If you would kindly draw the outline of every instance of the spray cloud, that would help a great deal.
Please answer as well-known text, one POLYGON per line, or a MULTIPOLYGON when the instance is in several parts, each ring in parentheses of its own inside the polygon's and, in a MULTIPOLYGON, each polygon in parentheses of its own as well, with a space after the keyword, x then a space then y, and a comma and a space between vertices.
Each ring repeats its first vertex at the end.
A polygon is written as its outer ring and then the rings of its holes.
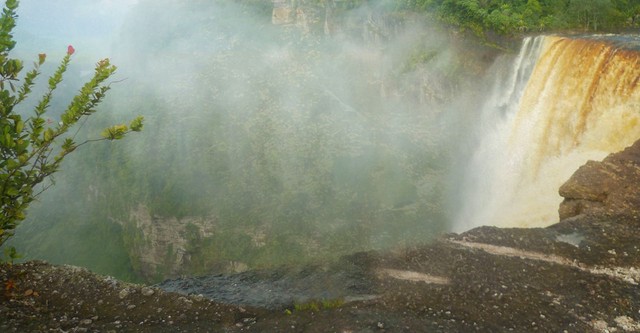
POLYGON ((164 1, 137 1, 113 42, 113 60, 125 82, 114 85, 107 112, 116 119, 141 114, 148 120, 143 136, 120 145, 93 147, 62 173, 59 184, 32 213, 32 219, 50 221, 26 227, 22 241, 29 245, 34 256, 46 254, 53 262, 74 256, 57 250, 60 240, 99 250, 92 240, 112 238, 112 249, 121 264, 150 279, 182 273, 255 267, 425 241, 448 228, 444 204, 452 145, 456 132, 451 124, 454 94, 460 92, 460 58, 443 32, 423 20, 397 19, 382 14, 375 4, 353 9, 335 7, 331 13, 321 6, 308 5, 297 7, 295 25, 273 26, 271 12, 243 2, 219 1, 164 1))

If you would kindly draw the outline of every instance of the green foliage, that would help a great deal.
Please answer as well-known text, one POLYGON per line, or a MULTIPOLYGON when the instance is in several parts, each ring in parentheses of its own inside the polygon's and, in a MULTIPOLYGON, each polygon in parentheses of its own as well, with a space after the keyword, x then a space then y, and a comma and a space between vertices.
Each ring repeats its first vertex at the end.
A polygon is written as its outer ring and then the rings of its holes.
MULTIPOLYGON (((300 5, 330 8, 335 15, 364 5, 394 12, 426 12, 446 23, 474 33, 479 36, 485 36, 489 33, 497 33, 503 35, 511 35, 524 33, 563 30, 608 31, 638 26, 640 22, 640 4, 631 0, 465 0, 387 0, 383 1, 347 0, 289 0, 292 7, 300 5)), ((252 0, 236 0, 247 6, 259 10, 265 16, 270 15, 271 2, 252 0)))
POLYGON ((14 246, 24 251, 24 256, 19 260, 45 260, 53 264, 68 264, 85 267, 99 274, 109 275, 126 281, 141 282, 134 274, 132 266, 136 264, 126 251, 127 238, 122 236, 139 237, 131 230, 123 230, 122 226, 96 213, 95 207, 103 202, 102 198, 92 197, 91 191, 87 191, 82 187, 90 184, 79 171, 70 172, 73 161, 88 154, 92 149, 69 157, 60 173, 56 174, 56 186, 38 198, 38 202, 30 207, 27 220, 19 226, 15 236, 5 243, 4 248, 14 246), (96 200, 81 200, 77 198, 70 200, 62 194, 67 193, 81 193, 86 199, 91 197, 96 200))
MULTIPOLYGON (((144 33, 134 30, 117 44, 137 55, 127 72, 132 87, 104 105, 115 112, 122 109, 153 110, 153 114, 145 114, 148 123, 145 136, 128 145, 100 145, 80 155, 59 175, 58 198, 47 201, 49 211, 64 206, 65 212, 42 211, 38 216, 51 216, 57 225, 79 230, 78 212, 91 212, 94 219, 82 218, 88 224, 121 224, 123 230, 104 230, 103 238, 121 237, 134 271, 156 269, 157 278, 167 278, 179 258, 180 274, 203 274, 227 269, 231 263, 242 263, 253 268, 331 258, 356 251, 391 247, 427 241, 446 229, 443 203, 448 161, 451 151, 445 143, 456 133, 443 131, 437 105, 415 103, 423 93, 424 77, 432 77, 440 83, 450 69, 450 56, 442 51, 446 46, 402 46, 416 51, 388 62, 378 55, 381 50, 357 43, 358 53, 345 52, 342 42, 325 38, 322 32, 301 39, 291 28, 290 34, 265 23, 243 22, 245 15, 231 16, 211 10, 211 2, 177 2, 151 1, 134 17, 136 26, 150 26, 150 31, 144 33), (179 222, 176 232, 186 242, 163 248, 158 268, 141 261, 140 252, 149 248, 153 234, 134 215, 140 205, 149 211, 154 227, 169 220, 179 222), (178 10, 148 12, 155 7, 177 6, 180 10, 182 20, 172 20, 178 10), (188 36, 179 48, 169 36, 188 36), (188 221, 200 221, 180 230, 188 221), (413 76, 420 70, 425 76, 413 76)), ((33 221, 41 230, 20 231, 18 244, 33 244, 28 235, 39 234, 38 255, 48 260, 60 251, 65 228, 52 228, 44 221, 33 221)), ((86 251, 88 245, 83 236, 81 241, 64 243, 67 263, 84 263, 75 252, 86 251)), ((104 114, 98 114, 101 128, 114 122, 104 114)), ((105 137, 115 136, 123 129, 111 126, 105 137)), ((95 262, 108 259, 95 255, 95 262)), ((391 45, 388 52, 400 52, 391 45)), ((362 23, 370 18, 362 14, 362 23)))
POLYGON ((406 62, 401 70, 403 73, 415 71, 420 65, 429 63, 431 61, 436 58, 439 54, 437 50, 431 50, 415 49, 409 56, 406 62))
POLYGON ((122 124, 114 125, 105 129, 102 133, 103 138, 110 140, 117 140, 121 139, 130 132, 138 132, 142 130, 143 126, 143 117, 139 116, 130 122, 129 126, 122 124))
MULTIPOLYGON (((110 86, 106 81, 114 74, 116 67, 110 64, 109 59, 103 59, 96 64, 93 77, 85 83, 57 121, 45 117, 50 108, 54 93, 63 79, 75 50, 69 45, 67 53, 54 73, 49 77, 46 91, 39 100, 29 117, 18 111, 19 104, 28 98, 40 73, 40 67, 46 60, 46 54, 40 54, 32 69, 25 74, 22 84, 16 89, 23 66, 22 61, 10 58, 9 53, 15 45, 12 34, 15 23, 18 1, 7 0, 0 21, 0 207, 0 245, 10 238, 19 222, 25 219, 25 211, 37 196, 54 184, 51 176, 59 170, 63 160, 80 146, 86 143, 99 140, 88 140, 78 144, 74 140, 75 136, 67 133, 82 120, 96 112, 96 108, 103 100, 110 86)), ((129 127, 122 125, 114 126, 115 130, 104 138, 111 140, 120 139, 132 131, 139 131, 142 127, 142 118, 136 118, 129 127)))
POLYGON ((22 256, 17 251, 15 247, 11 246, 12 247, 6 247, 4 250, 4 259, 0 260, 1 261, 7 262, 12 264, 16 259, 20 259, 22 256))
MULTIPOLYGON (((186 75, 171 67, 161 71, 175 80, 181 98, 148 96, 146 83, 135 84, 130 96, 122 99, 138 103, 139 109, 155 109, 147 135, 135 144, 110 152, 110 161, 132 172, 124 177, 104 174, 94 177, 109 183, 103 192, 115 194, 106 201, 122 204, 107 212, 126 212, 121 221, 128 221, 132 205, 144 204, 153 216, 182 219, 198 216, 209 219, 212 232, 205 236, 195 227, 185 233, 188 271, 199 275, 212 271, 222 263, 239 261, 251 267, 267 266, 341 255, 355 251, 426 241, 444 229, 442 213, 443 188, 432 183, 442 182, 447 156, 432 143, 439 140, 434 113, 415 107, 393 108, 405 102, 383 97, 375 84, 380 67, 362 64, 332 45, 294 45, 288 61, 265 64, 264 55, 244 50, 262 48, 261 41, 274 39, 253 37, 236 40, 234 47, 201 60, 198 70, 186 75), (122 161, 112 158, 114 154, 122 155, 122 161)), ((432 49, 410 56, 414 69, 435 61, 436 55, 432 49)), ((158 57, 171 57, 171 49, 158 49, 158 57)), ((403 70, 404 58, 389 68, 403 70)), ((137 239, 131 247, 143 247, 144 239, 137 239)), ((389 87, 405 91, 388 81, 389 87)))
POLYGON ((624 0, 518 0, 514 1, 500 0, 396 0, 396 9, 412 11, 427 11, 433 13, 445 22, 470 30, 479 35, 483 35, 490 31, 508 35, 529 32, 536 32, 554 30, 585 30, 590 31, 613 30, 638 25, 638 6, 634 1, 624 0))

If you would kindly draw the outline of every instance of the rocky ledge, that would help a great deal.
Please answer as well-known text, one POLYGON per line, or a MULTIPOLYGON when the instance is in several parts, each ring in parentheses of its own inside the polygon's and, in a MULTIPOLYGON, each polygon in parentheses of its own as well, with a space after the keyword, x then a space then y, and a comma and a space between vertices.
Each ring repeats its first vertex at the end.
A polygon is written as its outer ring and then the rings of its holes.
POLYGON ((74 267, 54 266, 41 262, 0 266, 3 291, 0 295, 0 332, 12 332, 335 332, 640 332, 640 220, 637 213, 640 206, 640 142, 624 151, 611 155, 601 162, 588 162, 559 191, 566 198, 560 209, 561 222, 546 228, 524 229, 477 228, 461 234, 449 234, 430 244, 388 253, 361 253, 346 257, 336 263, 167 281, 155 287, 127 284, 74 267))

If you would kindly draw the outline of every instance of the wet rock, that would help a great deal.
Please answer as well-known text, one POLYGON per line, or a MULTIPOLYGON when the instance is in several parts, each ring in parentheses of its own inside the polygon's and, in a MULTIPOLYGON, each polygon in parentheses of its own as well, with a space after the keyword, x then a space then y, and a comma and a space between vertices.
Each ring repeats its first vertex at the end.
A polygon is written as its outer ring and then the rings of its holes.
POLYGON ((568 181, 560 187, 559 192, 564 199, 559 209, 560 220, 564 220, 582 214, 588 214, 612 212, 628 214, 638 214, 640 210, 640 192, 635 184, 640 184, 640 140, 621 152, 609 155, 601 162, 590 161, 578 169, 568 181))
POLYGON ((247 305, 275 310, 279 310, 312 300, 341 300, 345 301, 367 299, 371 298, 372 281, 365 278, 369 273, 369 263, 364 253, 346 257, 332 265, 310 265, 302 267, 286 267, 261 271, 257 270, 225 275, 214 275, 165 281, 156 286, 162 289, 191 295, 195 294, 213 300, 228 304, 243 306, 247 305))

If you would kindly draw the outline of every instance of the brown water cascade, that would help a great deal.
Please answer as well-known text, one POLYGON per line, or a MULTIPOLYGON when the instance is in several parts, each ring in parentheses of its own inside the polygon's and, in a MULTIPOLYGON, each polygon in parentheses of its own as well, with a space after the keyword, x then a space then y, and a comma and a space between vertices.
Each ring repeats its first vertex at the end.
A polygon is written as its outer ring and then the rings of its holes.
POLYGON ((605 40, 587 38, 579 39, 546 36, 525 40, 522 51, 513 64, 512 72, 519 72, 527 63, 536 62, 532 70, 511 83, 499 82, 497 92, 504 95, 504 89, 510 88, 507 98, 493 98, 485 107, 485 122, 489 123, 468 171, 466 205, 458 219, 456 228, 462 229, 480 225, 492 225, 508 227, 531 227, 546 226, 558 221, 557 211, 561 198, 558 194, 558 188, 577 168, 588 160, 600 160, 609 153, 619 151, 635 142, 640 136, 640 52, 612 45, 605 40), (506 114, 496 115, 501 107, 506 114), (496 104, 501 100, 509 105, 496 104))

